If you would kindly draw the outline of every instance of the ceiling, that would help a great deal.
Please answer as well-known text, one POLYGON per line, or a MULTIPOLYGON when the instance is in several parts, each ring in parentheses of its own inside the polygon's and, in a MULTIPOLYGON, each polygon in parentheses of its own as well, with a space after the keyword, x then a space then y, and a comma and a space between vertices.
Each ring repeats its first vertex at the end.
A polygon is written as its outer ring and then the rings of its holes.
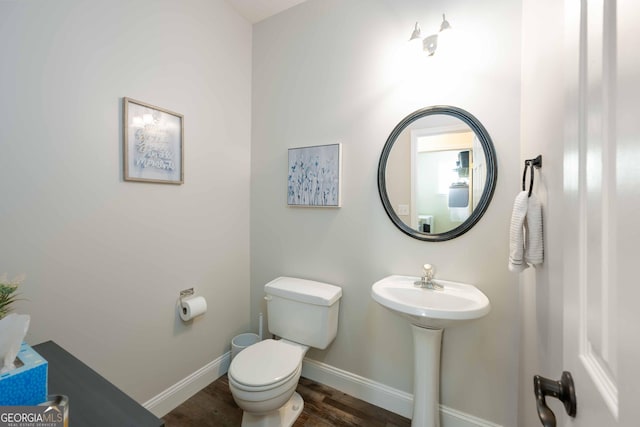
POLYGON ((307 0, 227 0, 237 12, 250 22, 255 23, 281 12, 307 0))

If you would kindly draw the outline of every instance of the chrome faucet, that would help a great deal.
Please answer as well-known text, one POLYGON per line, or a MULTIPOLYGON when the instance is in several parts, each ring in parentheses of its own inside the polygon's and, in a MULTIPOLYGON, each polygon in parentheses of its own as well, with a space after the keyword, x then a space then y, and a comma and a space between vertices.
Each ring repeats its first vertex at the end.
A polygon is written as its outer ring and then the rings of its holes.
POLYGON ((425 264, 423 267, 423 275, 419 281, 415 281, 414 285, 418 287, 434 290, 441 290, 445 287, 436 283, 433 279, 434 275, 434 270, 431 264, 425 264))

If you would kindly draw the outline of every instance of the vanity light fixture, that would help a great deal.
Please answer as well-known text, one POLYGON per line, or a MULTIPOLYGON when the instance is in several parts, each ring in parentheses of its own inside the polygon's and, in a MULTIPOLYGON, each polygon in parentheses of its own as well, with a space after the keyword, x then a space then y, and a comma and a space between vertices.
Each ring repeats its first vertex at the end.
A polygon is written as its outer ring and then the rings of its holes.
POLYGON ((410 41, 411 41, 422 38, 421 37, 421 31, 418 22, 416 22, 415 25, 414 29, 409 40, 410 41))
MULTIPOLYGON (((446 19, 444 14, 442 15, 443 19, 440 28, 439 32, 434 34, 430 35, 422 40, 423 46, 423 50, 427 52, 428 56, 433 56, 437 50, 439 33, 452 28, 450 24, 446 19)), ((418 22, 416 22, 414 29, 409 40, 412 41, 417 39, 421 39, 421 31, 418 22)))

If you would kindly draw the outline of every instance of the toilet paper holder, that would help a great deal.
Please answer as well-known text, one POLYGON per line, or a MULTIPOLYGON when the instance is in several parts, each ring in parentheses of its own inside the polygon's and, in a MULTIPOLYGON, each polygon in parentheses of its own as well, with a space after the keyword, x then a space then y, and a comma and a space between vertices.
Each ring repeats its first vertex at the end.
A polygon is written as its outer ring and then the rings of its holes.
POLYGON ((184 305, 184 299, 188 297, 190 297, 194 295, 194 289, 193 287, 180 291, 180 295, 179 299, 180 303, 180 310, 184 313, 182 314, 186 314, 186 309, 184 305))
POLYGON ((180 291, 180 296, 178 306, 179 314, 182 320, 186 322, 191 320, 196 317, 203 315, 207 309, 207 304, 205 298, 201 296, 194 296, 194 288, 191 288, 180 291))
POLYGON ((194 288, 190 288, 180 291, 180 301, 182 305, 182 303, 184 298, 195 295, 194 294, 194 288))

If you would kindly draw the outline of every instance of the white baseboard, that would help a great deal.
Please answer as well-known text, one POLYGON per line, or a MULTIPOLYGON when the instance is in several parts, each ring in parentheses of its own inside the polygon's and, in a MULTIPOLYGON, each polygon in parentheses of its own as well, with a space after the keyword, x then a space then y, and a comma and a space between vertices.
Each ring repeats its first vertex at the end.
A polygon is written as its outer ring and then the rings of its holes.
POLYGON ((503 427, 497 424, 471 415, 448 407, 440 404, 440 409, 442 425, 444 427, 503 427))
POLYGON ((178 406, 211 383, 216 380, 227 372, 230 364, 231 357, 229 351, 191 374, 141 405, 158 417, 162 417, 178 406))
MULTIPOLYGON (((303 362, 302 376, 317 382, 331 387, 374 405, 408 418, 412 416, 413 395, 409 393, 404 392, 324 363, 305 358, 303 362)), ((165 415, 227 372, 230 364, 230 352, 228 352, 204 366, 141 405, 160 418, 165 415)), ((502 427, 499 425, 445 406, 440 404, 442 427, 502 427)))
MULTIPOLYGON (((412 418, 413 395, 357 375, 320 362, 305 358, 303 364, 302 376, 317 382, 331 387, 350 395, 387 410, 408 418, 412 418)), ((501 427, 499 425, 445 406, 440 404, 441 421, 442 427, 501 427)))
POLYGON ((317 382, 331 387, 357 398, 387 410, 403 416, 410 419, 412 415, 412 394, 389 387, 385 385, 357 375, 334 367, 324 363, 305 358, 303 362, 302 376, 317 382))

